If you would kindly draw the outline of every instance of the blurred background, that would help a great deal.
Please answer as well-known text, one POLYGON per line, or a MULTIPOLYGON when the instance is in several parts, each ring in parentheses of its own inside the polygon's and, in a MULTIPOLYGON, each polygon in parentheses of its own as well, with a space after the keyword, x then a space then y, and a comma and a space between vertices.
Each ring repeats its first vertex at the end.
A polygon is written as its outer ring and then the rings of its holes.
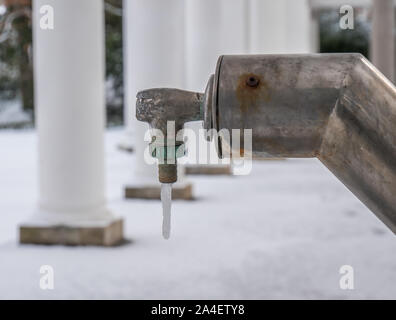
MULTIPOLYGON (((0 97, 1 101, 0 126, 4 128, 27 127, 34 127, 32 45, 31 0, 3 0, 0 9, 0 27, 2 31, 0 54, 1 71, 0 78, 0 97)), ((369 58, 369 44, 371 25, 370 8, 366 5, 368 1, 360 1, 365 7, 354 7, 355 21, 353 30, 342 30, 339 26, 340 15, 336 2, 331 9, 324 0, 322 9, 319 0, 313 4, 313 14, 317 17, 319 25, 317 52, 323 53, 340 52, 359 52, 369 58)), ((105 7, 106 73, 106 102, 107 126, 122 126, 124 122, 123 102, 123 66, 122 41, 123 35, 122 0, 105 0, 105 7)))
MULTIPOLYGON (((33 65, 32 54, 32 20, 31 16, 32 0, 8 0, 0 2, 0 27, 1 33, 0 44, 0 63, 1 67, 0 80, 0 97, 1 101, 0 122, 0 127, 5 128, 34 127, 34 119, 33 65)), ((105 23, 106 69, 106 102, 107 126, 123 126, 123 67, 122 34, 122 0, 107 0, 104 7, 105 23)))
POLYGON ((156 168, 143 162, 143 155, 147 143, 142 138, 147 127, 135 122, 134 111, 136 91, 150 87, 169 86, 202 92, 220 54, 278 54, 359 52, 370 60, 392 81, 395 70, 395 1, 385 0, 276 0, 0 0, 0 298, 47 299, 281 299, 396 299, 396 244, 394 234, 316 159, 281 159, 254 161, 251 175, 234 177, 229 162, 209 170, 201 166, 179 166, 180 183, 174 185, 174 196, 171 240, 165 242, 161 237, 161 208, 156 168), (39 28, 40 8, 46 5, 53 6, 54 30, 39 28), (355 278, 353 289, 345 290, 340 287, 341 266, 353 266, 355 278), (55 287, 47 289, 41 287, 42 265, 52 267, 55 287), (340 21, 347 12, 339 10, 346 5, 352 10, 352 28, 341 28, 340 21), (81 234, 89 229, 96 230, 93 237, 87 240, 81 234), (113 237, 123 238, 113 246, 113 237))

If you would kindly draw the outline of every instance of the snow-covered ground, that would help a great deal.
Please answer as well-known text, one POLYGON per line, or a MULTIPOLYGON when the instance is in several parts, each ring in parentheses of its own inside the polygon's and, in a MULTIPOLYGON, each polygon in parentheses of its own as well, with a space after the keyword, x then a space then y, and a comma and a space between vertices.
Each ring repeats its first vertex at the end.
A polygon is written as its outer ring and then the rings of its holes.
POLYGON ((306 298, 396 298, 396 238, 386 227, 316 160, 259 161, 253 163, 253 171, 249 176, 229 177, 190 177, 194 184, 195 202, 178 201, 173 203, 172 237, 168 242, 161 238, 161 204, 157 201, 123 200, 122 187, 129 178, 133 156, 117 150, 116 145, 122 138, 122 130, 113 130, 106 133, 107 183, 108 205, 111 210, 125 218, 125 234, 131 243, 115 248, 44 246, 18 245, 17 240, 17 225, 32 213, 36 205, 36 137, 33 131, 0 131, 0 298, 77 299, 84 298, 167 299, 306 298), (354 290, 341 290, 339 286, 339 267, 350 264, 354 269, 354 290), (50 265, 54 267, 55 290, 40 290, 40 265, 50 265))
POLYGON ((15 99, 17 100, 12 100, 8 101, 4 100, 0 100, 0 128, 9 127, 25 126, 31 123, 31 119, 30 115, 23 111, 20 99, 15 99))

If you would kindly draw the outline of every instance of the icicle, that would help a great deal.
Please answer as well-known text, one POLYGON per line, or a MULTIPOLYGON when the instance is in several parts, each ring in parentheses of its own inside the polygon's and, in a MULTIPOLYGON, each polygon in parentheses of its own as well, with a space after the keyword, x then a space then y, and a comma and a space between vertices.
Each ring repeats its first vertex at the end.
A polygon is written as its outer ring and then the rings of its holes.
POLYGON ((171 223, 171 211, 172 189, 172 184, 168 183, 163 183, 161 186, 161 197, 163 212, 163 219, 162 232, 164 239, 169 239, 170 235, 171 223))

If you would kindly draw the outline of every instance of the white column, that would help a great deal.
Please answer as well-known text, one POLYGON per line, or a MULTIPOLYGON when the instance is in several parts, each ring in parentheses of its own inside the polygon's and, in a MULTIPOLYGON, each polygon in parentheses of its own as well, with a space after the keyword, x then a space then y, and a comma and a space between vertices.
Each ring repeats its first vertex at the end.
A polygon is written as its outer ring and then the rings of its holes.
POLYGON ((248 8, 246 0, 186 0, 185 14, 186 18, 186 83, 189 90, 203 92, 211 74, 215 72, 216 63, 219 56, 223 54, 242 54, 247 53, 247 8, 248 8))
POLYGON ((294 0, 290 1, 287 1, 286 7, 287 9, 286 14, 287 12, 286 23, 287 21, 286 30, 286 43, 287 53, 310 53, 313 47, 312 40, 311 26, 312 19, 310 5, 308 0, 294 0))
POLYGON ((395 25, 394 0, 373 0, 372 26, 371 45, 371 58, 373 63, 386 77, 392 81, 394 80, 395 56, 394 27, 395 25))
POLYGON ((286 45, 287 11, 287 7, 286 0, 279 0, 275 1, 269 0, 250 0, 250 47, 251 53, 259 54, 284 53, 287 51, 286 45))
POLYGON ((129 43, 133 40, 130 39, 131 33, 131 29, 128 27, 131 25, 131 21, 128 18, 128 12, 127 8, 129 0, 123 0, 123 65, 124 73, 123 77, 124 83, 124 135, 118 146, 122 149, 132 151, 134 148, 134 137, 135 125, 133 119, 133 113, 135 109, 134 105, 135 105, 136 100, 134 95, 135 93, 128 89, 132 84, 130 83, 131 79, 132 70, 130 60, 128 57, 129 46, 133 44, 129 43))
POLYGON ((250 30, 249 19, 249 7, 250 9, 249 1, 243 0, 220 0, 221 5, 220 20, 220 42, 222 54, 247 54, 249 51, 249 40, 250 42, 249 34, 250 30))
MULTIPOLYGON (((220 55, 229 54, 244 54, 248 53, 248 4, 246 0, 187 0, 185 9, 186 23, 186 84, 188 90, 203 92, 211 74, 215 73, 216 63, 220 55)), ((200 128, 202 128, 202 124, 194 123, 186 125, 197 133, 200 128)), ((199 150, 203 148, 207 148, 207 143, 202 135, 199 150)), ((210 143, 211 154, 216 154, 214 143, 210 143)), ((188 158, 190 162, 194 163, 197 159, 188 158)), ((225 163, 229 160, 224 160, 220 163, 225 163)), ((205 157, 201 157, 201 161, 204 161, 205 157)))
POLYGON ((112 215, 106 210, 105 199, 104 154, 104 143, 103 139, 104 123, 104 25, 102 1, 92 0, 34 0, 34 56, 36 117, 39 142, 39 210, 34 220, 63 225, 82 223, 89 226, 112 220, 112 215), (40 8, 45 5, 52 6, 54 15, 54 30, 49 30, 40 28, 40 8))
POLYGON ((312 8, 311 7, 310 20, 310 38, 311 36, 310 45, 310 52, 313 53, 319 53, 320 51, 320 29, 319 18, 320 14, 319 10, 312 8))
POLYGON ((221 39, 220 20, 221 6, 219 0, 186 0, 185 14, 186 18, 186 32, 185 36, 186 42, 186 85, 188 90, 203 92, 210 75, 214 72, 218 56, 222 54, 219 40, 221 39))
POLYGON ((250 0, 250 44, 252 53, 261 54, 310 53, 313 47, 311 42, 312 38, 310 29, 311 25, 310 8, 308 0, 250 0))
MULTIPOLYGON (((135 98, 138 91, 149 88, 166 87, 183 88, 184 76, 184 5, 183 0, 127 0, 124 7, 126 20, 127 38, 126 72, 127 82, 126 90, 129 103, 135 111, 135 98)), ((129 115, 133 124, 134 132, 135 161, 131 184, 139 186, 150 185, 159 186, 158 179, 158 165, 148 165, 144 159, 144 151, 148 146, 148 142, 144 141, 144 135, 148 128, 147 124, 136 120, 134 110, 129 115)), ((182 183, 184 178, 183 169, 179 165, 178 184, 182 183)))

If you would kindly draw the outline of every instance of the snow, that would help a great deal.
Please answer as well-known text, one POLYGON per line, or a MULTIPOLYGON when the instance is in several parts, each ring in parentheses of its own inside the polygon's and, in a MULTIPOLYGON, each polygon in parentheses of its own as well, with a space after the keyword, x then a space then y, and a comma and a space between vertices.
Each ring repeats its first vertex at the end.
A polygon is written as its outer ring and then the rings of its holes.
POLYGON ((123 138, 123 130, 117 129, 106 133, 107 189, 108 205, 111 210, 125 218, 125 234, 129 241, 126 245, 113 248, 18 245, 17 240, 17 224, 26 220, 36 207, 37 191, 36 169, 37 165, 37 140, 34 130, 0 131, 0 298, 45 299, 194 299, 231 299, 290 298, 327 299, 396 298, 396 237, 326 169, 316 159, 273 161, 257 161, 253 163, 253 172, 247 176, 189 177, 194 184, 195 201, 174 201, 172 207, 172 238, 166 242, 161 235, 161 205, 159 201, 123 200, 123 186, 129 179, 134 156, 118 150, 116 146, 123 138), (341 265, 351 265, 354 269, 355 290, 341 290, 339 286, 341 265), (54 290, 42 290, 39 286, 41 265, 51 265, 54 269, 54 290))
POLYGON ((3 15, 7 10, 6 6, 2 4, 0 4, 0 15, 3 15))
POLYGON ((31 121, 30 115, 22 110, 21 101, 17 99, 18 100, 9 100, 11 101, 4 100, 0 100, 0 127, 12 126, 25 125, 30 123, 31 121))

